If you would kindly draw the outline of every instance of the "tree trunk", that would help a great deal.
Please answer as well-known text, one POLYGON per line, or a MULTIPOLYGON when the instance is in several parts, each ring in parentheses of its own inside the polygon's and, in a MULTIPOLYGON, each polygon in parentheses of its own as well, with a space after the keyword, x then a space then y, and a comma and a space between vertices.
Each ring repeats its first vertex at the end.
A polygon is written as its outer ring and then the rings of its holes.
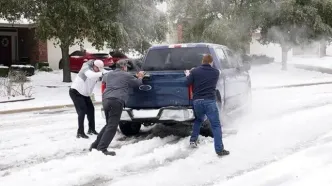
POLYGON ((72 82, 71 77, 70 67, 69 58, 69 46, 60 45, 62 46, 60 46, 61 48, 62 55, 63 71, 63 82, 72 82))
POLYGON ((319 57, 325 57, 326 55, 327 45, 326 47, 326 42, 327 41, 324 40, 320 41, 319 46, 319 57))
POLYGON ((281 46, 282 50, 282 70, 287 70, 287 65, 288 55, 289 47, 283 46, 281 46))

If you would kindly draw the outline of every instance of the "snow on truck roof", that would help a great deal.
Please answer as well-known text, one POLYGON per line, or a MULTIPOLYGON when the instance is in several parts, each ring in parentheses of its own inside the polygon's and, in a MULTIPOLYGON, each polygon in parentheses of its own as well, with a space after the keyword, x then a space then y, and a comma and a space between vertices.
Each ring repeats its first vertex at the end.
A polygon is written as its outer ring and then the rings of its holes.
POLYGON ((88 53, 95 54, 109 54, 109 52, 104 50, 99 50, 91 48, 89 48, 87 49, 84 50, 88 53))
POLYGON ((194 47, 203 47, 216 46, 220 46, 225 47, 222 45, 210 43, 180 43, 178 44, 169 44, 155 45, 149 48, 151 49, 155 49, 172 48, 177 48, 194 47))

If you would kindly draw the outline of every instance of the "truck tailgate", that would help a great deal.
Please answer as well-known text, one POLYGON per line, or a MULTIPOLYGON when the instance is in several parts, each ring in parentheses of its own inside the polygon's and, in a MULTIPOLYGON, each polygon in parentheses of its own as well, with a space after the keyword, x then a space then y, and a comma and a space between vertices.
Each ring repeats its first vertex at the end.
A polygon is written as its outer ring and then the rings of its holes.
POLYGON ((185 75, 183 71, 153 71, 147 72, 147 76, 143 80, 143 84, 138 88, 132 89, 129 94, 129 98, 126 107, 133 108, 157 108, 171 106, 190 106, 189 93, 185 75))

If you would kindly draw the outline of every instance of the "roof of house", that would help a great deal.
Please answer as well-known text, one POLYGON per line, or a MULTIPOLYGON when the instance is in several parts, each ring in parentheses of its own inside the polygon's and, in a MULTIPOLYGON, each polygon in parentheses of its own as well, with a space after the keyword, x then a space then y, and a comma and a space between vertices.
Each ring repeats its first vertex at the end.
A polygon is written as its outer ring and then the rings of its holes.
POLYGON ((0 18, 0 27, 33 27, 34 25, 33 21, 26 19, 22 17, 22 18, 13 22, 12 21, 8 21, 7 19, 0 18))

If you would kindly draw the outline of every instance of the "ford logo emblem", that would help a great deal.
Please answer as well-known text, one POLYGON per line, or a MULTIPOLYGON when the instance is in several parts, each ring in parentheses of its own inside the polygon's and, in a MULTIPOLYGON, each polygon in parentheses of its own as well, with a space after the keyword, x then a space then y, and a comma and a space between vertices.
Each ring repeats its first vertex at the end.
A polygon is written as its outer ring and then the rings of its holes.
POLYGON ((146 91, 148 91, 152 89, 153 88, 149 85, 140 85, 139 88, 139 90, 146 91))

